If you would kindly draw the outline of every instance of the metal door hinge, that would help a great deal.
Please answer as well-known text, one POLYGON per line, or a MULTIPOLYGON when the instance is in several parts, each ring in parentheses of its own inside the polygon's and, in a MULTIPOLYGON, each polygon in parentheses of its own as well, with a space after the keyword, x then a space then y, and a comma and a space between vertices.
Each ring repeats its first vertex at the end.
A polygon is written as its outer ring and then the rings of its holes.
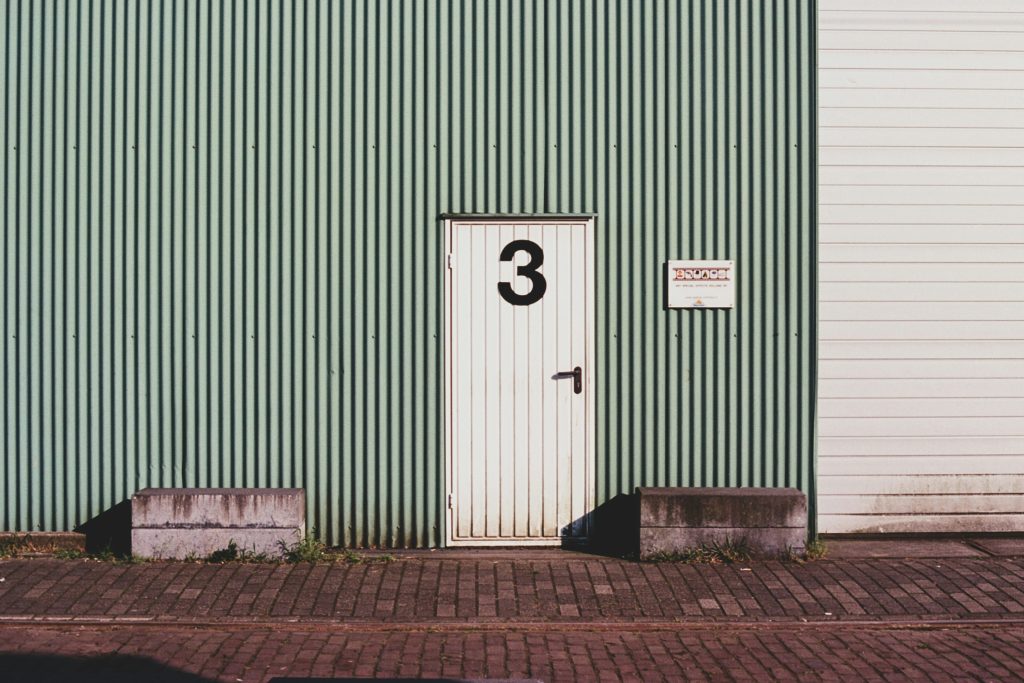
POLYGON ((451 509, 453 508, 453 496, 452 494, 448 494, 448 501, 447 499, 448 504, 448 508, 451 509))
POLYGON ((451 253, 447 254, 447 266, 450 271, 453 267, 453 255, 454 254, 451 253))

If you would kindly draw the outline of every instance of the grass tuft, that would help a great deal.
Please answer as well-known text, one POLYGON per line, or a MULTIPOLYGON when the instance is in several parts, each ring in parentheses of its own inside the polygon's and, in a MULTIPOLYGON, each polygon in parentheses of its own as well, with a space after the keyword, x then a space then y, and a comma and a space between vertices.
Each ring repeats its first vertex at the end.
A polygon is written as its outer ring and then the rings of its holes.
POLYGON ((78 549, 68 548, 61 548, 54 551, 53 555, 56 559, 67 560, 87 560, 101 562, 108 562, 120 564, 142 564, 149 560, 133 554, 114 553, 109 547, 101 551, 94 553, 89 553, 78 549))
POLYGON ((311 533, 296 543, 290 546, 281 541, 280 545, 284 561, 290 563, 328 563, 365 564, 388 563, 394 561, 394 557, 388 554, 362 554, 350 549, 336 548, 329 548, 317 538, 317 529, 314 528, 311 533))
POLYGON ((20 557, 51 556, 58 556, 62 553, 71 552, 82 552, 78 544, 65 538, 56 538, 48 534, 21 533, 9 533, 5 532, 0 535, 0 559, 6 559, 20 557))
MULTIPOLYGON (((328 563, 365 564, 385 564, 397 561, 393 555, 382 553, 363 554, 350 549, 329 548, 317 538, 316 528, 311 533, 292 545, 280 542, 280 553, 263 553, 245 549, 232 539, 225 547, 202 556, 194 552, 189 553, 182 561, 191 563, 202 562, 217 564, 233 563, 328 563)), ((80 548, 44 546, 27 534, 23 536, 13 536, 0 537, 0 559, 45 555, 62 560, 84 560, 125 564, 136 564, 153 561, 136 555, 116 553, 108 547, 98 552, 86 552, 80 548)))
POLYGON ((272 558, 265 553, 259 553, 241 548, 231 539, 226 548, 214 551, 207 556, 206 562, 219 564, 231 562, 250 563, 267 563, 275 560, 272 558))
POLYGON ((823 559, 827 556, 828 551, 827 544, 817 537, 810 541, 809 541, 805 549, 804 556, 805 560, 811 561, 823 559))
POLYGON ((338 561, 350 564, 387 564, 397 561, 394 556, 386 553, 382 554, 362 554, 349 549, 343 549, 335 551, 328 551, 329 561, 338 561))
POLYGON ((12 538, 2 538, 0 541, 0 559, 5 559, 17 557, 22 545, 20 539, 12 538))
POLYGON ((782 555, 781 560, 798 564, 824 559, 827 554, 827 548, 825 543, 819 539, 815 538, 807 543, 805 547, 801 550, 796 550, 792 548, 788 548, 782 555))
POLYGON ((727 539, 721 542, 716 541, 677 552, 662 552, 650 557, 648 561, 655 562, 676 562, 690 564, 731 564, 749 561, 753 556, 750 546, 745 538, 727 539))
POLYGON ((288 546, 284 541, 280 542, 283 557, 286 562, 291 563, 319 563, 328 560, 326 549, 326 545, 315 537, 316 530, 309 534, 292 546, 288 546))

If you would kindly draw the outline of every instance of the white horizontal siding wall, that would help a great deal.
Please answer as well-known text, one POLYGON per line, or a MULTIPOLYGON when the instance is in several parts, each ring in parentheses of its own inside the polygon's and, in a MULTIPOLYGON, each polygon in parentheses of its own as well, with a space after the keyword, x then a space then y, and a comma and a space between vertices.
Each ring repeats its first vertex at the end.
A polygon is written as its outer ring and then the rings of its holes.
POLYGON ((820 0, 819 5, 819 297, 819 528, 821 532, 1024 531, 1024 0, 820 0))

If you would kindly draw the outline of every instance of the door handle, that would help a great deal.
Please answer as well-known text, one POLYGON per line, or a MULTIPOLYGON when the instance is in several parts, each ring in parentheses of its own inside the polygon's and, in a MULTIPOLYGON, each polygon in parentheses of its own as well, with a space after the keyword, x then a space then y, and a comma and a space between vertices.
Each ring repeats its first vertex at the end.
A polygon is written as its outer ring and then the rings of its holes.
POLYGON ((574 381, 573 382, 574 393, 578 394, 582 393, 582 370, 580 366, 576 366, 572 371, 564 371, 556 373, 556 377, 563 378, 568 377, 572 377, 574 381))

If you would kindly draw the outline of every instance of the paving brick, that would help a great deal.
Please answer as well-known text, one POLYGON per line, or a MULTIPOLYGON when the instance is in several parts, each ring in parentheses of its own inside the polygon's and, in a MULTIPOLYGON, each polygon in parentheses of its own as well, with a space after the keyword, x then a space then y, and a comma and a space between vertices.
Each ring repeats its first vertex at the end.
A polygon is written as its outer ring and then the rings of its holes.
POLYGON ((644 564, 603 557, 564 560, 520 553, 503 559, 449 559, 440 554, 382 564, 293 565, 162 563, 127 565, 89 561, 22 559, 0 561, 0 616, 157 617, 185 622, 228 617, 243 619, 375 619, 389 622, 470 620, 537 621, 697 619, 719 621, 749 621, 819 619, 829 613, 837 620, 890 619, 1019 619, 1024 610, 1024 559, 1011 557, 826 560, 803 565, 775 562, 723 565, 644 564))

